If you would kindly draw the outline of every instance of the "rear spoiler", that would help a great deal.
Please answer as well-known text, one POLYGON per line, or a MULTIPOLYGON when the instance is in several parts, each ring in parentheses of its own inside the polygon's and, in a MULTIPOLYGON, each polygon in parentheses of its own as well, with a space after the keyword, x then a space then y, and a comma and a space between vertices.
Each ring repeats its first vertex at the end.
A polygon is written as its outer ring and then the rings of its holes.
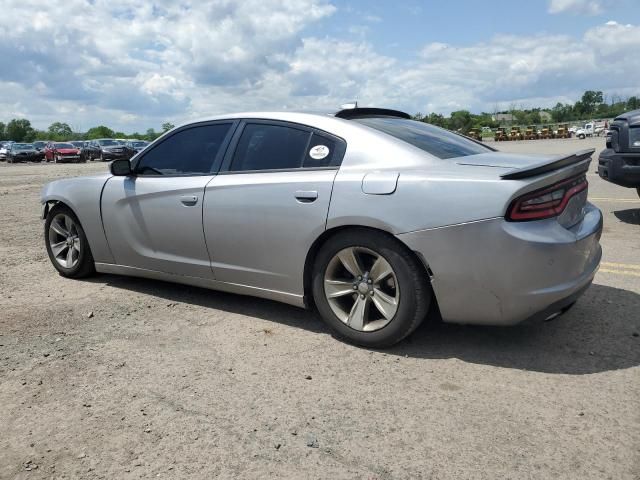
POLYGON ((521 169, 516 169, 501 175, 501 178, 507 180, 527 178, 535 176, 562 168, 571 165, 577 164, 591 157, 596 149, 592 148, 576 152, 568 156, 561 155, 521 169))

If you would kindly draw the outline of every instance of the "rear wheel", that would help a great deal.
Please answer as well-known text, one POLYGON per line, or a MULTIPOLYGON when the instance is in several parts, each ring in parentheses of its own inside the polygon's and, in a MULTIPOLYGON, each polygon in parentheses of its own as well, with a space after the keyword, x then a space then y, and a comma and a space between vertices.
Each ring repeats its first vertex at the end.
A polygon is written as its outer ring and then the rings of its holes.
POLYGON ((396 240, 383 233, 366 230, 354 230, 340 233, 328 240, 321 248, 316 258, 313 274, 313 295, 315 303, 322 318, 339 337, 356 344, 371 347, 387 347, 399 342, 414 331, 425 318, 430 302, 431 292, 422 267, 410 252, 396 240))
POLYGON ((48 254, 53 265, 63 277, 78 278, 87 276, 95 272, 94 260, 84 231, 75 214, 65 205, 58 204, 49 211, 45 224, 45 241, 48 254))

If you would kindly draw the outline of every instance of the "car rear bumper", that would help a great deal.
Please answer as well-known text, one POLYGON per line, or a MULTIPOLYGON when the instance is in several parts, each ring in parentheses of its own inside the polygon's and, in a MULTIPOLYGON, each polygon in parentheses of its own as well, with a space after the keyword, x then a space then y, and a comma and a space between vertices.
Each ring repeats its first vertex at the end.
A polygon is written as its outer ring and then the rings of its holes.
POLYGON ((617 153, 612 149, 605 149, 600 154, 598 162, 598 173, 600 177, 615 184, 627 187, 635 188, 640 187, 640 154, 628 153, 617 153))
POLYGON ((421 256, 432 273, 432 285, 443 320, 452 323, 496 325, 513 325, 527 320, 551 316, 573 303, 589 286, 598 268, 602 253, 599 241, 603 225, 601 212, 593 205, 587 203, 583 220, 569 230, 561 226, 556 219, 528 222, 508 222, 500 218, 398 235, 398 238, 421 256))

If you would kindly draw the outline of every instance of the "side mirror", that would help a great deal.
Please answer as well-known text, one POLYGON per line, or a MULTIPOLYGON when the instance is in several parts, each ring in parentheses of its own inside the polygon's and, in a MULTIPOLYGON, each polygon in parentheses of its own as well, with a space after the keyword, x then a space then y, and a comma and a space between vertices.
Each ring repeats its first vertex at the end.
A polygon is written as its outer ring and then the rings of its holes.
POLYGON ((127 176, 132 174, 131 164, 130 164, 129 160, 125 159, 118 159, 111 162, 110 166, 110 170, 113 176, 127 176))

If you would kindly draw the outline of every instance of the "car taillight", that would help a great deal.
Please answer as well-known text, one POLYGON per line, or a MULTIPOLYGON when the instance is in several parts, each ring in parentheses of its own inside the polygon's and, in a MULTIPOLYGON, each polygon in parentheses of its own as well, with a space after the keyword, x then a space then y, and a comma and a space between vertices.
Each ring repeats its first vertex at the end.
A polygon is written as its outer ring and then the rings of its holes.
POLYGON ((528 193, 514 200, 511 204, 507 212, 506 219, 509 221, 524 221, 545 219, 557 216, 562 213, 572 197, 581 192, 588 189, 588 184, 585 174, 560 182, 545 188, 528 193))

